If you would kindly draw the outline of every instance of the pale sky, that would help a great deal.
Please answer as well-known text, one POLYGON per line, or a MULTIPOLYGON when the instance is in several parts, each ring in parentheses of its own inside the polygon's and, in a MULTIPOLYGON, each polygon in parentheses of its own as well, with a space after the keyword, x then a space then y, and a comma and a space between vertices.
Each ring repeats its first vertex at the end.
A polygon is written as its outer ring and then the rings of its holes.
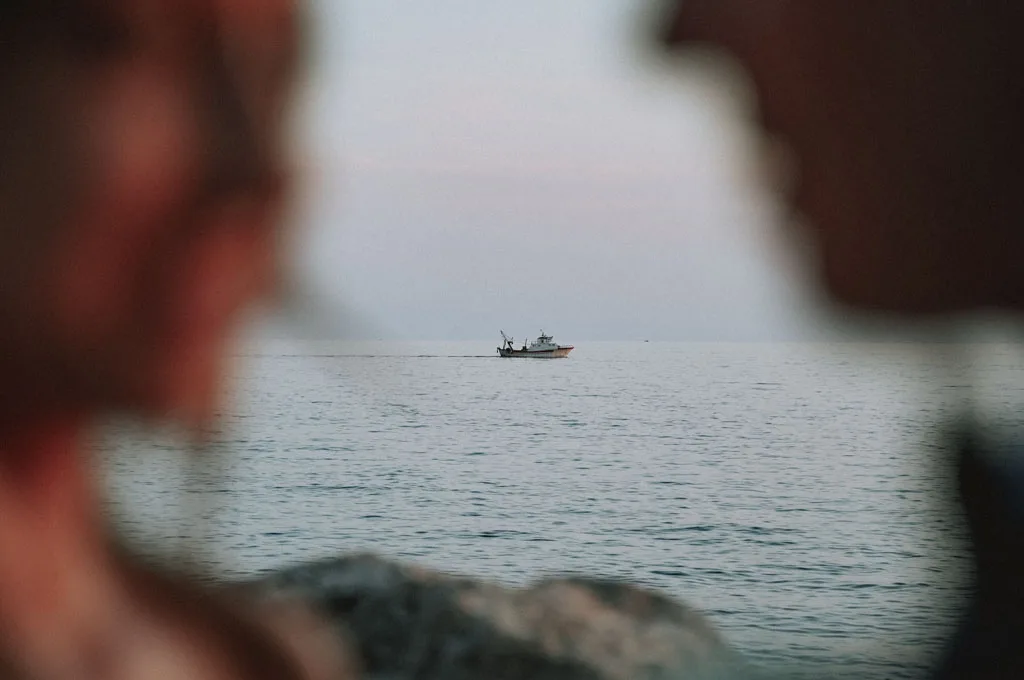
POLYGON ((520 338, 546 329, 561 340, 740 340, 800 337, 806 327, 807 307, 792 268, 780 263, 779 210, 770 194, 753 177, 753 136, 740 121, 742 109, 709 67, 673 65, 650 58, 639 42, 645 2, 634 0, 320 0, 314 3, 317 48, 304 106, 298 119, 308 188, 301 204, 301 222, 307 225, 299 252, 302 285, 321 306, 317 314, 344 327, 344 309, 371 319, 374 336, 399 339, 493 339, 501 328, 520 338))

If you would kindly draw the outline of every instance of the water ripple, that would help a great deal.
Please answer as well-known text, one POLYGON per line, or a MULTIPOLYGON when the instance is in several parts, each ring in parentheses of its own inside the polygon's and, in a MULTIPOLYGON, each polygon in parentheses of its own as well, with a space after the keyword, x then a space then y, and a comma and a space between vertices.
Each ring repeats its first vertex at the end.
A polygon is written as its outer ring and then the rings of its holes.
MULTIPOLYGON (((123 428, 111 439, 110 482, 116 492, 113 505, 125 534, 152 545, 192 530, 192 517, 181 504, 205 493, 204 531, 213 537, 210 561, 228 575, 254 574, 294 562, 349 551, 370 550, 439 567, 519 583, 559 571, 631 579, 681 598, 706 611, 731 641, 754 661, 796 677, 900 678, 918 675, 947 638, 962 600, 966 565, 962 524, 936 496, 935 489, 953 489, 932 433, 947 413, 957 388, 933 378, 919 352, 905 346, 843 346, 685 345, 581 345, 568 361, 538 362, 469 358, 492 351, 489 345, 419 345, 401 351, 328 349, 315 356, 263 354, 246 358, 248 370, 234 385, 239 401, 223 421, 224 472, 196 485, 187 479, 177 443, 150 440, 123 428)), ((993 378, 1024 383, 1015 364, 991 371, 993 378)))

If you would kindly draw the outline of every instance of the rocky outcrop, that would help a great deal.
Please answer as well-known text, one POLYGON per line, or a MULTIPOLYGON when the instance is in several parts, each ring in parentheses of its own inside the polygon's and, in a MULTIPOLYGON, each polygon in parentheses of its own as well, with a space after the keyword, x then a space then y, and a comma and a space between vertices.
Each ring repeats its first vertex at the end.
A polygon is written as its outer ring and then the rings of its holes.
POLYGON ((620 583, 580 578, 551 579, 527 588, 511 588, 482 581, 453 577, 368 556, 356 556, 297 567, 245 585, 265 602, 298 601, 317 608, 338 630, 363 677, 372 680, 675 680, 737 678, 741 673, 740 664, 702 615, 657 593, 620 583))

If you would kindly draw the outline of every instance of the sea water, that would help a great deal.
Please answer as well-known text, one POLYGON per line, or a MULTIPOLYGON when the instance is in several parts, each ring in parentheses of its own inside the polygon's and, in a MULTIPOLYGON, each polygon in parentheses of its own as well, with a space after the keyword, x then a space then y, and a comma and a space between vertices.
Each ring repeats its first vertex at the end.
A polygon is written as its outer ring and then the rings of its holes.
MULTIPOLYGON (((946 365, 947 351, 910 344, 764 344, 581 343, 567 360, 498 359, 493 343, 325 343, 274 345, 239 357, 239 369, 212 444, 192 452, 178 440, 115 423, 103 440, 114 514, 126 535, 153 552, 202 549, 203 564, 220 575, 237 578, 335 554, 369 551, 458 573, 519 585, 552 574, 578 573, 633 580, 703 609, 731 643, 757 664, 797 677, 918 677, 949 637, 963 602, 969 567, 964 525, 952 506, 954 484, 943 429, 966 397, 962 375, 946 365)), ((1024 376, 1014 352, 991 350, 980 363, 996 409, 1015 405, 1024 376)))

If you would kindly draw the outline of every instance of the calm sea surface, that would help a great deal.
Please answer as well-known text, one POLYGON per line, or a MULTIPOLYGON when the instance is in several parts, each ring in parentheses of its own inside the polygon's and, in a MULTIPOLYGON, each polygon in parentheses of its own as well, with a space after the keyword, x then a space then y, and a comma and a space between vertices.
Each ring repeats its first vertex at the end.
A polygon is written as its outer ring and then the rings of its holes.
POLYGON ((233 400, 201 465, 187 465, 183 442, 114 423, 106 442, 113 510, 126 533, 155 552, 207 546, 197 559, 229 576, 248 575, 315 558, 355 551, 371 551, 460 573, 521 584, 552 573, 575 572, 625 578, 665 591, 706 611, 732 643, 758 663, 790 676, 917 677, 950 631, 967 575, 962 526, 943 498, 952 482, 939 430, 965 396, 965 379, 987 386, 974 395, 1011 414, 1024 401, 1019 357, 1007 349, 983 349, 968 373, 941 369, 949 350, 907 345, 693 345, 636 342, 581 345, 566 361, 507 360, 493 357, 495 343, 279 345, 241 358, 233 400))

